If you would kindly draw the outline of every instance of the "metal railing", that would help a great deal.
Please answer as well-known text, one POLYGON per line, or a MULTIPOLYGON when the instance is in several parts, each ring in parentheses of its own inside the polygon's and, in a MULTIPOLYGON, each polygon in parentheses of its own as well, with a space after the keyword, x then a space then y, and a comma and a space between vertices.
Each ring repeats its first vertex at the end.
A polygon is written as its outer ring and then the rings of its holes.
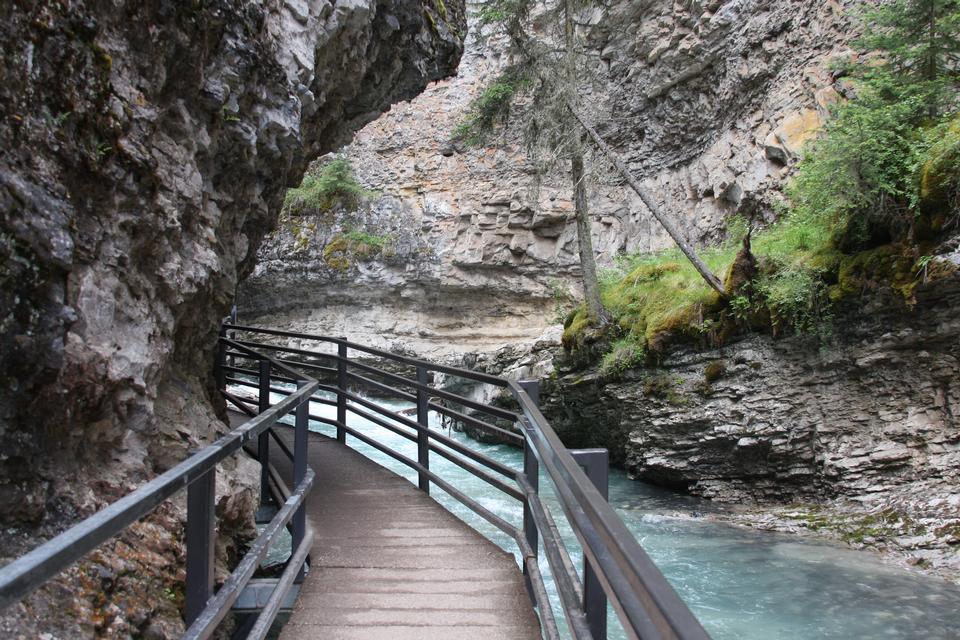
MULTIPOLYGON (((184 637, 194 639, 210 637, 249 583, 281 531, 288 526, 292 536, 292 553, 286 567, 254 622, 248 638, 264 638, 296 578, 301 575, 314 535, 306 527, 305 498, 314 483, 314 472, 307 467, 308 404, 319 384, 316 380, 246 346, 220 337, 219 354, 230 352, 259 363, 258 370, 269 378, 275 370, 298 387, 274 406, 262 405, 260 414, 247 410, 252 416, 248 421, 136 490, 0 569, 0 610, 18 602, 63 570, 182 490, 187 489, 185 613, 187 628, 184 637), (270 477, 275 491, 285 494, 276 512, 224 583, 214 594, 215 516, 216 466, 255 438, 263 442, 277 421, 291 412, 295 413, 295 446, 291 455, 294 467, 293 488, 281 487, 284 483, 275 474, 270 477)), ((262 458, 266 482, 267 458, 262 458)), ((246 405, 231 399, 242 408, 246 405)))
POLYGON ((561 637, 537 558, 541 541, 571 637, 605 639, 607 602, 612 605, 628 638, 703 640, 709 637, 606 500, 606 450, 567 451, 538 408, 538 388, 536 382, 516 382, 492 375, 432 363, 334 338, 270 329, 231 325, 224 327, 233 338, 219 354, 219 383, 224 390, 227 384, 257 388, 258 401, 233 395, 231 401, 262 409, 272 393, 284 396, 294 392, 279 385, 294 383, 296 375, 271 376, 244 364, 244 352, 234 346, 275 354, 275 361, 288 368, 306 372, 323 380, 316 388, 333 398, 313 397, 309 402, 336 407, 336 419, 310 413, 309 419, 335 427, 337 440, 345 444, 347 434, 417 471, 418 487, 429 494, 432 483, 512 539, 517 546, 529 592, 540 616, 542 636, 550 640, 561 637), (523 509, 522 526, 514 526, 431 470, 430 453, 437 454, 519 502, 523 509), (523 471, 509 467, 428 426, 430 411, 524 449, 523 471), (441 374, 504 389, 516 400, 519 411, 488 405, 429 383, 431 374, 441 374), (582 549, 585 564, 581 579, 554 519, 539 493, 539 473, 541 466, 555 487, 556 498, 582 549), (349 424, 349 412, 416 444, 416 458, 402 454, 349 424), (354 391, 357 387, 416 405, 411 415, 393 411, 354 391), (409 377, 374 365, 373 361, 390 363, 393 368, 405 369, 409 377), (277 344, 278 340, 298 340, 299 347, 277 344), (316 348, 301 348, 303 342, 320 345, 316 348), (351 350, 362 357, 349 357, 351 350))
POLYGON ((283 528, 291 530, 292 554, 280 578, 268 585, 270 592, 246 637, 264 638, 297 579, 303 575, 313 537, 306 524, 305 498, 315 479, 307 464, 308 420, 334 425, 340 443, 349 435, 417 471, 418 487, 428 493, 434 484, 515 541, 531 598, 539 613, 544 638, 560 638, 537 555, 541 541, 571 637, 605 639, 607 600, 614 608, 628 637, 701 640, 709 637, 606 501, 606 451, 568 452, 539 411, 536 382, 520 383, 481 373, 431 363, 332 338, 226 324, 219 343, 215 378, 226 399, 251 419, 140 488, 0 569, 0 610, 17 601, 186 487, 187 493, 185 616, 188 638, 208 638, 242 595, 283 528), (254 445, 261 464, 261 506, 274 505, 275 512, 223 585, 214 594, 215 484, 217 465, 242 447, 254 445), (523 505, 522 526, 513 526, 429 468, 431 452, 451 462, 523 505), (430 411, 523 449, 523 470, 511 468, 438 431, 428 428, 430 411), (519 411, 488 405, 431 384, 430 374, 442 374, 504 389, 516 400, 519 411), (554 486, 559 504, 583 551, 584 567, 581 580, 551 513, 539 496, 539 473, 541 465, 554 486), (416 443, 416 458, 406 456, 349 424, 348 412, 416 443), (230 335, 268 336, 333 345, 335 353, 225 337, 230 335), (415 420, 353 391, 358 387, 415 404, 415 420), (270 462, 271 439, 291 461, 294 475, 289 488, 270 462), (293 451, 273 428, 289 413, 295 413, 293 451), (350 350, 415 374, 409 378, 349 355, 350 350), (336 419, 310 413, 310 403, 336 407, 336 419), (256 400, 229 392, 227 384, 257 388, 256 400), (316 396, 317 391, 331 393, 334 399, 316 396), (272 404, 271 393, 284 398, 272 404))

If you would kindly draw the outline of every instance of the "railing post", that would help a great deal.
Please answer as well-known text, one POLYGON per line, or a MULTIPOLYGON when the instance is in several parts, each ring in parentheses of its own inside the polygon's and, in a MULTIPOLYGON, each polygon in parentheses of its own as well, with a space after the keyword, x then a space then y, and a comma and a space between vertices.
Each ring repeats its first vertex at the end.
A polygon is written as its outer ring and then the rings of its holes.
POLYGON ((186 548, 185 620, 188 627, 200 616, 213 592, 214 583, 215 533, 215 492, 216 468, 212 469, 188 486, 187 507, 186 548))
MULTIPOLYGON (((272 428, 265 430, 258 436, 258 457, 261 464, 260 491, 260 503, 261 511, 273 501, 269 488, 270 432, 272 428)), ((270 409, 270 389, 271 361, 262 358, 259 362, 259 388, 258 409, 261 414, 270 409)), ((264 514, 258 514, 258 521, 268 517, 264 514)))
POLYGON ((344 445, 346 441, 346 432, 343 425, 346 423, 346 397, 343 392, 347 390, 347 344, 340 343, 338 346, 338 381, 337 408, 337 441, 344 445))
MULTIPOLYGON (((305 398, 297 407, 295 413, 295 433, 293 466, 294 470, 293 484, 291 490, 295 491, 305 477, 308 469, 308 432, 309 410, 310 405, 309 398, 305 398)), ((291 549, 296 550, 300 545, 306 534, 306 505, 304 500, 298 508, 292 519, 292 529, 291 533, 292 543, 291 549)), ((309 383, 301 379, 298 383, 298 388, 302 388, 309 383)), ((299 577, 303 577, 302 569, 299 577)))
MULTIPOLYGON (((530 441, 525 439, 524 444, 524 474, 535 492, 539 493, 539 464, 530 441)), ((525 537, 534 554, 538 554, 538 531, 529 505, 525 503, 523 513, 523 526, 525 537)), ((535 405, 539 405, 539 382, 535 380, 525 380, 518 383, 524 390, 535 405)), ((524 573, 526 577, 528 590, 533 588, 525 566, 524 573)))
MULTIPOLYGON (((418 451, 418 463, 429 470, 429 432, 428 411, 429 395, 425 388, 428 382, 427 369, 422 366, 417 366, 417 379, 420 386, 417 390, 417 415, 419 426, 417 439, 418 451)), ((429 480, 426 474, 420 471, 418 479, 420 489, 429 495, 429 480)))
MULTIPOLYGON (((584 610, 591 633, 594 640, 606 640, 607 618, 607 599, 597 576, 589 562, 584 557, 584 581, 583 600, 584 610)), ((575 461, 584 468, 585 473, 600 493, 604 500, 608 500, 609 458, 609 453, 607 449, 585 449, 570 451, 575 461)))
MULTIPOLYGON (((230 325, 237 325, 237 307, 235 303, 231 308, 231 312, 227 321, 230 325)), ((221 330, 223 335, 232 340, 236 338, 236 332, 228 331, 226 329, 222 323, 221 330)), ((228 357, 228 364, 232 367, 236 366, 235 360, 235 356, 232 355, 228 357)))
POLYGON ((215 381, 217 389, 221 391, 226 391, 226 373, 225 366, 227 362, 226 353, 226 345, 221 338, 226 338, 226 331, 225 327, 221 326, 217 346, 215 368, 215 381))

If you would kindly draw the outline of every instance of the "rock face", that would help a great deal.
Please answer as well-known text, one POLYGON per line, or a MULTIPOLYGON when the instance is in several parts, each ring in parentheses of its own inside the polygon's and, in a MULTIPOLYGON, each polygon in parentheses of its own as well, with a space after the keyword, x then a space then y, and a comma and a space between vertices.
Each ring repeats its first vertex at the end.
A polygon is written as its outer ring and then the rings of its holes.
POLYGON ((202 3, 79 0, 70 3, 39 1, 4 3, 0 10, 0 149, 0 360, 0 520, 37 522, 53 504, 60 518, 88 512, 116 493, 181 459, 187 450, 225 428, 212 414, 211 357, 220 318, 228 311, 238 278, 250 271, 261 239, 274 223, 287 187, 299 181, 308 161, 347 142, 355 131, 398 100, 414 97, 428 82, 452 73, 462 52, 463 4, 408 0, 268 0, 218 0, 202 3))
POLYGON ((774 339, 757 335, 720 349, 707 351, 680 350, 667 357, 660 367, 634 369, 625 380, 604 383, 597 374, 555 376, 546 389, 546 412, 555 427, 573 443, 589 446, 597 435, 618 448, 617 455, 633 476, 720 500, 772 502, 843 497, 910 510, 957 510, 944 500, 956 491, 960 466, 960 326, 954 310, 960 302, 960 279, 955 278, 919 295, 916 308, 904 310, 902 301, 878 298, 865 308, 847 309, 837 317, 835 334, 824 348, 809 338, 774 339))
POLYGON ((401 104, 364 129, 345 151, 364 186, 379 194, 357 210, 309 213, 285 221, 260 249, 257 266, 238 292, 241 319, 308 332, 346 336, 358 341, 435 356, 458 351, 494 349, 505 344, 535 338, 551 320, 554 298, 547 281, 570 279, 574 273, 575 236, 565 217, 573 210, 569 201, 544 192, 541 209, 536 214, 526 196, 530 165, 518 149, 454 152, 447 141, 472 96, 494 77, 501 64, 503 42, 482 44, 478 33, 470 33, 458 77, 436 83, 408 104, 401 104), (385 251, 351 260, 349 266, 332 266, 324 255, 333 240, 353 229, 390 239, 385 251))
POLYGON ((38 451, 102 454, 149 468, 151 459, 172 460, 164 433, 176 441, 209 435, 188 430, 184 438, 156 420, 156 405, 186 394, 205 404, 210 356, 219 319, 228 309, 238 276, 250 270, 262 235, 272 226, 287 185, 298 182, 308 159, 346 142, 354 131, 397 100, 411 98, 430 81, 453 71, 461 50, 462 9, 454 3, 445 21, 430 3, 357 2, 346 4, 299 0, 282 3, 218 2, 190 11, 170 2, 129 3, 108 7, 95 2, 6 4, 2 10, 3 76, 0 178, 3 324, 0 345, 4 364, 0 430, 4 442, 0 507, 3 518, 36 517, 43 509, 46 493, 22 493, 17 480, 34 475, 38 451))
MULTIPOLYGON (((556 315, 556 300, 578 292, 579 269, 569 181, 562 166, 540 176, 523 142, 522 117, 515 117, 490 147, 472 148, 451 142, 451 135, 472 100, 510 61, 503 39, 470 34, 458 77, 434 85, 410 103, 398 106, 363 130, 346 150, 365 186, 384 195, 367 208, 317 220, 297 251, 291 232, 278 234, 265 243, 257 269, 241 291, 241 316, 251 321, 350 337, 383 345, 402 344, 430 356, 452 351, 482 351, 538 337, 556 315), (319 263, 324 247, 335 234, 350 225, 375 233, 394 233, 383 217, 405 219, 400 245, 417 242, 421 249, 400 261, 372 259, 340 273, 319 263), (282 301, 303 300, 296 310, 282 301)), ((642 3, 617 2, 583 11, 578 27, 589 52, 582 101, 597 126, 694 243, 718 238, 726 216, 736 213, 769 218, 790 165, 844 87, 829 71, 830 62, 844 55, 852 29, 844 10, 854 2, 740 0, 724 2, 656 0, 642 3)), ((672 244, 635 195, 599 162, 594 162, 589 193, 595 249, 602 266, 619 253, 658 250, 672 244)))

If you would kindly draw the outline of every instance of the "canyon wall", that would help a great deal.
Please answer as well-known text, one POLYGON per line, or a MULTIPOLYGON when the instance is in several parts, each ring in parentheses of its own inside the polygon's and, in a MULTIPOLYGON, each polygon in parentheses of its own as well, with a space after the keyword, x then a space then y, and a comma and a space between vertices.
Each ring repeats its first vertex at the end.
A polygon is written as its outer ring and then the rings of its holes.
MULTIPOLYGON (((502 37, 471 31, 458 76, 435 84, 408 104, 399 105, 363 130, 345 151, 364 186, 379 194, 358 210, 295 215, 264 243, 257 268, 239 291, 241 319, 313 332, 342 335, 384 346, 402 346, 427 355, 488 350, 507 344, 533 341, 554 321, 569 295, 577 296, 579 271, 570 189, 563 165, 540 176, 523 140, 521 112, 486 146, 472 148, 451 139, 472 100, 512 61, 502 37), (332 268, 322 259, 324 250, 341 232, 354 228, 394 239, 395 249, 332 268)), ((832 62, 849 55, 845 44, 851 36, 850 2, 794 0, 669 1, 619 2, 583 11, 577 29, 587 48, 581 100, 597 126, 693 243, 722 238, 725 217, 737 213, 769 220, 792 162, 804 141, 811 136, 846 85, 829 70, 832 62)), ((616 254, 663 249, 672 243, 639 200, 603 162, 591 161, 589 196, 595 248, 600 264, 610 264, 616 254)))
MULTIPOLYGON (((431 81, 453 73, 460 56, 465 25, 463 4, 392 0, 218 0, 196 4, 158 0, 120 2, 24 0, 0 6, 0 265, 0 360, 0 517, 6 524, 42 522, 54 529, 111 501, 227 428, 215 416, 211 364, 220 319, 229 311, 237 281, 251 270, 261 238, 274 224, 287 188, 299 182, 308 161, 347 142, 355 131, 398 100, 410 99, 431 81)), ((104 634, 177 634, 151 607, 163 606, 163 589, 125 589, 119 582, 176 568, 177 517, 167 513, 158 532, 124 541, 133 556, 100 555, 116 580, 104 599, 98 578, 70 596, 87 604, 46 603, 50 619, 71 615, 84 629, 64 632, 64 637, 104 634), (144 552, 144 545, 168 551, 163 562, 144 552), (155 618, 161 627, 146 633, 155 618)), ((36 544, 36 533, 19 537, 8 528, 3 554, 36 544)), ((43 608, 16 613, 43 622, 43 608)))
POLYGON ((612 379, 597 372, 555 372, 544 385, 545 411, 566 441, 575 446, 612 446, 614 456, 635 477, 723 501, 774 503, 843 497, 911 512, 932 511, 960 516, 955 490, 960 468, 960 322, 955 313, 960 301, 960 277, 956 276, 918 292, 916 304, 909 307, 892 293, 876 295, 838 309, 829 339, 801 336, 777 339, 757 334, 714 349, 676 348, 658 366, 638 367, 612 379))

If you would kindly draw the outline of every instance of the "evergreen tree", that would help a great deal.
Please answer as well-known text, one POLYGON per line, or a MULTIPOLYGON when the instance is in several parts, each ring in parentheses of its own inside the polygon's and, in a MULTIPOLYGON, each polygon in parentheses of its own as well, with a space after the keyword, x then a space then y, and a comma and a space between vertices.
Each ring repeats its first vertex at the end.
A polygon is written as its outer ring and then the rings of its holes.
POLYGON ((944 131, 956 106, 958 71, 960 60, 960 0, 894 0, 890 3, 864 11, 864 35, 853 44, 862 55, 859 64, 848 68, 855 81, 855 97, 837 106, 819 138, 808 148, 790 192, 796 215, 826 219, 836 227, 835 243, 846 251, 896 238, 913 237, 918 215, 919 175, 929 148, 944 131))
POLYGON ((907 89, 923 97, 929 117, 936 117, 953 100, 960 60, 960 0, 894 0, 887 4, 865 11, 865 33, 855 44, 863 51, 880 53, 885 63, 875 67, 861 67, 858 76, 867 81, 882 81, 882 75, 890 74, 901 86, 901 90, 907 89))

